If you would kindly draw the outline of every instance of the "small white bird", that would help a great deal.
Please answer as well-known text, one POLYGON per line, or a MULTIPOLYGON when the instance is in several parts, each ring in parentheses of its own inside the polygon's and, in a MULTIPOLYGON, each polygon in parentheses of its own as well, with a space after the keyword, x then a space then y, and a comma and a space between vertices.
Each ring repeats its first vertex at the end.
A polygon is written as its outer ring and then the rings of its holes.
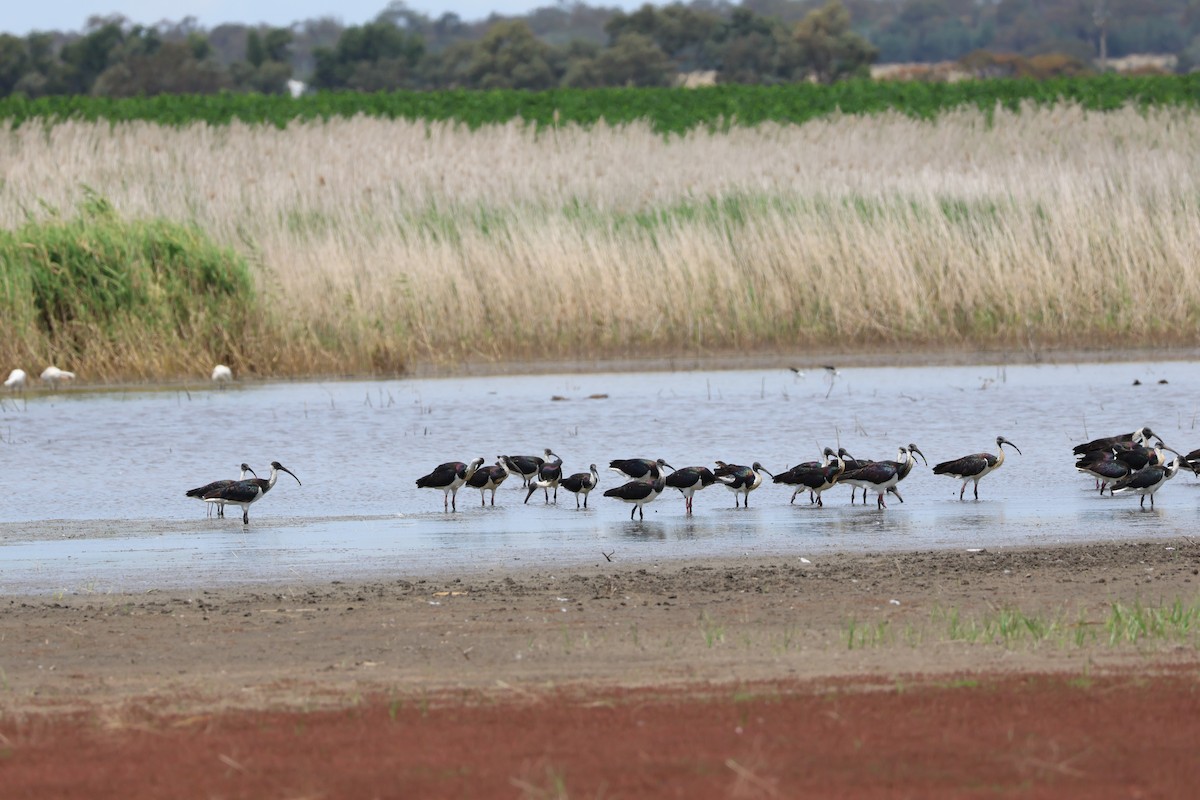
POLYGON ((4 382, 4 386, 13 390, 23 390, 27 382, 27 373, 23 370, 18 368, 11 371, 6 381, 4 382))
POLYGON ((211 376, 211 380, 219 384, 224 384, 233 380, 233 374, 231 369, 227 366, 222 364, 218 364, 213 369, 211 376))
POLYGON ((46 368, 41 374, 41 380, 54 386, 60 382, 66 380, 72 380, 76 377, 75 373, 63 370, 53 365, 46 368))

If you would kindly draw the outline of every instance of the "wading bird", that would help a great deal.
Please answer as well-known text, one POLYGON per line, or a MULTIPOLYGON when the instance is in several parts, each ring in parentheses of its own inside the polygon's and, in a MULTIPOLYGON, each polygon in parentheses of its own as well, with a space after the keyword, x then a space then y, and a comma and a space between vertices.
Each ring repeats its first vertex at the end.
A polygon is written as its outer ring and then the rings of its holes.
POLYGON ((510 473, 521 477, 523 487, 527 488, 530 480, 537 475, 539 469, 545 463, 545 459, 537 456, 513 456, 501 455, 497 457, 500 462, 510 473))
POLYGON ((12 370, 4 383, 5 387, 15 391, 22 390, 26 387, 28 374, 23 370, 18 368, 12 370))
POLYGON ((984 452, 970 455, 935 465, 932 471, 936 474, 946 474, 963 481, 959 499, 962 500, 967 482, 974 481, 974 497, 978 501, 978 483, 984 477, 1002 466, 1005 458, 1003 446, 1007 444, 1019 453, 1022 453, 1017 446, 1002 436, 998 436, 996 440, 998 451, 997 455, 984 452))
POLYGON ((644 519, 644 513, 643 506, 659 497, 666 486, 663 476, 659 475, 654 481, 632 480, 620 486, 604 491, 604 497, 613 497, 622 501, 633 504, 631 511, 630 520, 636 511, 640 519, 644 519))
POLYGON ((205 499, 207 495, 232 484, 247 478, 247 472, 257 477, 256 473, 247 463, 243 463, 239 466, 241 471, 238 479, 226 479, 214 481, 203 486, 188 490, 184 495, 188 497, 193 497, 205 503, 208 517, 212 515, 213 507, 217 508, 217 517, 224 517, 224 501, 215 500, 210 502, 205 499))
POLYGON ((232 370, 227 366, 222 364, 218 364, 213 369, 211 375, 211 380, 223 388, 225 384, 231 382, 233 378, 232 370))
POLYGON ((911 456, 906 447, 900 446, 898 455, 899 461, 884 461, 870 462, 858 468, 852 473, 844 473, 838 482, 851 484, 863 488, 865 505, 867 489, 877 492, 877 507, 883 510, 887 507, 883 497, 889 491, 904 503, 903 499, 896 490, 897 483, 912 469, 911 456))
POLYGON ((486 491, 492 490, 491 503, 494 507, 496 490, 508 477, 510 472, 499 462, 495 465, 479 467, 464 484, 481 491, 481 506, 486 505, 485 498, 486 491))
POLYGON ((562 459, 547 448, 545 452, 546 460, 539 469, 536 477, 529 482, 527 494, 524 502, 527 503, 530 498, 537 488, 543 488, 547 505, 550 501, 550 488, 554 489, 554 503, 557 504, 557 489, 562 478, 562 459))
POLYGON ((806 488, 810 493, 810 503, 814 502, 819 506, 823 506, 821 493, 835 485, 845 468, 844 460, 829 447, 824 450, 825 462, 805 462, 774 476, 773 483, 795 486, 794 491, 789 502, 793 503, 796 496, 806 488))
POLYGON ((1144 509, 1144 502, 1148 494, 1151 500, 1151 509, 1154 509, 1154 493, 1159 489, 1169 480, 1175 476, 1184 463, 1184 457, 1177 455, 1175 459, 1165 465, 1148 466, 1117 481, 1112 486, 1111 493, 1128 493, 1141 495, 1139 506, 1144 509))
POLYGON ((661 458, 653 460, 638 458, 620 459, 610 461, 608 468, 633 480, 653 481, 662 475, 662 469, 674 469, 661 458))
POLYGON ((416 480, 416 487, 439 489, 444 492, 444 511, 456 510, 456 492, 475 472, 483 463, 484 459, 480 457, 475 459, 469 464, 461 462, 447 462, 439 465, 430 473, 416 480))
POLYGON ((1073 453, 1078 456, 1097 451, 1123 448, 1133 444, 1143 444, 1156 436, 1148 426, 1143 426, 1134 432, 1095 439, 1088 442, 1076 445, 1073 449, 1073 453))
POLYGON ((686 514, 691 514, 693 510, 694 493, 717 483, 717 478, 709 468, 702 466, 689 466, 674 471, 663 479, 666 486, 678 489, 684 497, 686 514))
POLYGON ((591 464, 588 472, 576 473, 562 479, 560 485, 565 489, 575 494, 578 508, 580 507, 579 496, 583 496, 582 508, 587 508, 587 501, 589 493, 598 486, 598 472, 596 464, 591 464))
POLYGON ((57 386, 61 381, 72 380, 76 377, 75 373, 59 369, 57 366, 52 365, 45 368, 40 376, 41 380, 53 386, 57 386))
POLYGON ((236 481, 227 486, 210 493, 204 497, 206 502, 239 505, 243 511, 243 524, 248 525, 248 507, 264 496, 276 484, 278 472, 286 472, 296 480, 298 485, 302 485, 297 476, 277 461, 273 461, 269 479, 256 478, 236 481))
POLYGON ((749 467, 716 461, 718 469, 713 471, 715 478, 735 494, 735 508, 738 507, 738 495, 744 496, 744 507, 748 508, 749 493, 761 486, 763 479, 762 472, 774 478, 773 474, 766 470, 759 462, 755 462, 749 467))

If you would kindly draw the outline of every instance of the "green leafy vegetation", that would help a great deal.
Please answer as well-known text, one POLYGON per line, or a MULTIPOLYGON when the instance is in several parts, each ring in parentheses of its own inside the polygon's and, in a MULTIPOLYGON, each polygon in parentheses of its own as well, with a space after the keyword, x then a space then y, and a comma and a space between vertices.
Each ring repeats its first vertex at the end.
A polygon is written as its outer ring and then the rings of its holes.
POLYGON ((829 115, 897 112, 921 119, 932 119, 949 111, 971 107, 989 114, 998 108, 1016 111, 1027 106, 1048 107, 1069 101, 1088 111, 1114 110, 1131 104, 1140 107, 1196 107, 1200 102, 1200 74, 1184 76, 1101 76, 1049 79, 993 79, 947 83, 845 81, 830 85, 804 83, 773 86, 721 85, 690 90, 677 88, 561 89, 533 92, 519 90, 349 93, 327 92, 295 99, 268 95, 164 95, 128 99, 82 96, 52 96, 33 99, 13 96, 0 100, 0 118, 15 127, 35 120, 48 124, 70 120, 121 122, 140 120, 175 127, 201 122, 220 126, 235 121, 284 127, 297 122, 362 116, 378 118, 457 122, 472 128, 518 120, 546 128, 573 123, 588 126, 602 120, 611 125, 646 119, 660 133, 680 133, 699 127, 718 129, 767 123, 800 123, 829 115))
POLYGON ((31 360, 41 356, 69 363, 88 362, 98 378, 119 361, 122 374, 158 374, 182 363, 237 362, 258 305, 252 277, 246 261, 231 250, 217 247, 197 228, 164 220, 122 220, 106 200, 91 194, 72 218, 32 222, 13 230, 0 230, 0 328, 10 350, 22 350, 31 360))

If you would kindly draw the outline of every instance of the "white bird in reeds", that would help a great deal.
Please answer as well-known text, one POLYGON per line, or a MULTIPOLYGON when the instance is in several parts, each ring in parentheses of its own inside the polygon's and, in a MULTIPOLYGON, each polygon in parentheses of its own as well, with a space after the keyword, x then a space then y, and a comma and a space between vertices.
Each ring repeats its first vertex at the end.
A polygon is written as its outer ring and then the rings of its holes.
POLYGON ((41 380, 53 386, 57 386, 61 382, 65 380, 73 380, 77 376, 73 372, 62 370, 56 366, 52 365, 45 368, 40 376, 41 380))
POLYGON ((213 369, 211 375, 211 380, 222 387, 227 383, 233 381, 233 374, 231 368, 222 364, 218 364, 213 369))
POLYGON ((4 384, 5 387, 15 391, 22 390, 26 387, 27 379, 27 373, 23 370, 18 368, 12 370, 4 384))

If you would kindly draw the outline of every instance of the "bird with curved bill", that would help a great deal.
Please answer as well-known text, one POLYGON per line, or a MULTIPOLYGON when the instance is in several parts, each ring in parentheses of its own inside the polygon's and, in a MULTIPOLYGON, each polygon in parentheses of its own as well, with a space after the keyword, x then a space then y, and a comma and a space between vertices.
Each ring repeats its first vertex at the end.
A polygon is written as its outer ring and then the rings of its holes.
POLYGON ((199 487, 187 491, 184 495, 205 502, 208 516, 211 516, 215 506, 219 518, 224 517, 224 508, 225 502, 215 499, 211 502, 205 500, 207 496, 238 481, 247 479, 247 472, 257 478, 257 473, 246 463, 241 463, 239 479, 225 479, 214 481, 199 487))
POLYGON ((239 505, 243 511, 243 524, 248 525, 248 507, 263 497, 275 486, 279 472, 285 472, 293 477, 299 485, 302 485, 298 477, 277 461, 272 461, 271 466, 271 471, 269 479, 256 478, 236 481, 229 485, 209 493, 204 496, 205 501, 211 503, 239 505))
POLYGON ((984 452, 970 455, 937 464, 933 468, 934 474, 945 474, 963 481, 960 493, 960 500, 964 499, 965 488, 968 482, 974 481, 974 498, 978 500, 978 483, 984 477, 999 469, 1003 465, 1005 458, 1003 446, 1008 445, 1021 454, 1017 446, 1002 436, 998 436, 996 440, 998 451, 996 455, 984 452))

